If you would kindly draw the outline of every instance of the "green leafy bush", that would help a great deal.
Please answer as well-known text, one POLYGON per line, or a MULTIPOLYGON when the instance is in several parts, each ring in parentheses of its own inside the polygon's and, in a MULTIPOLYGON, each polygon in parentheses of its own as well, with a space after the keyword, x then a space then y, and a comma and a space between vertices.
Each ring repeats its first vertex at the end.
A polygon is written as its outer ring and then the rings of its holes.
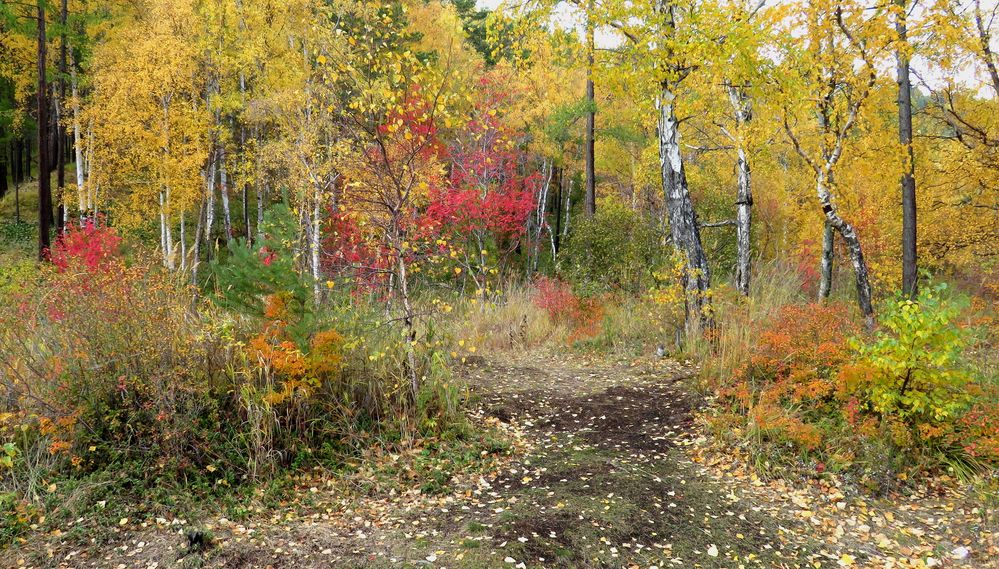
POLYGON ((634 210, 619 197, 607 197, 599 200, 596 213, 592 218, 579 220, 573 229, 565 249, 559 255, 559 269, 581 292, 589 294, 622 289, 635 292, 652 281, 653 271, 661 261, 662 249, 657 240, 653 222, 634 210))
POLYGON ((876 412, 884 416, 893 416, 909 425, 952 421, 969 407, 972 397, 969 386, 973 378, 963 356, 972 341, 970 331, 956 323, 967 303, 962 297, 948 297, 946 284, 940 284, 922 289, 916 299, 900 298, 889 303, 881 315, 881 329, 870 342, 858 337, 851 342, 857 353, 857 364, 865 370, 862 381, 851 388, 876 412))

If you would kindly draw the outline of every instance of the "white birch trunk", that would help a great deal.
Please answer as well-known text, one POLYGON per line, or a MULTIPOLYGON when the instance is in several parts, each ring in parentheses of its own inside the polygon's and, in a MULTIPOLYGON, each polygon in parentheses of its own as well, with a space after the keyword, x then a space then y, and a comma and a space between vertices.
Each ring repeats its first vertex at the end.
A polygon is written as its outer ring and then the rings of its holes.
POLYGON ((874 324, 874 313, 872 303, 872 294, 869 275, 861 244, 854 227, 839 215, 835 206, 832 202, 832 196, 828 181, 830 176, 827 169, 823 169, 818 176, 817 187, 817 193, 827 221, 838 232, 845 242, 854 270, 856 283, 858 302, 868 328, 873 330, 874 324))
POLYGON ((93 157, 93 120, 88 122, 87 139, 87 151, 85 160, 86 174, 86 181, 84 186, 86 190, 87 198, 87 205, 86 209, 91 212, 92 217, 96 224, 97 212, 97 194, 99 189, 98 185, 93 183, 92 175, 93 157))
POLYGON ((751 183, 751 170, 743 138, 743 130, 752 118, 751 100, 742 88, 728 85, 728 95, 735 114, 737 125, 735 140, 738 155, 737 166, 738 187, 736 205, 737 260, 736 273, 736 286, 741 294, 748 297, 750 290, 751 264, 751 210, 753 202, 751 183))
POLYGON ((820 264, 820 280, 818 296, 820 301, 823 301, 829 297, 831 292, 834 259, 835 229, 826 219, 824 226, 823 235, 823 241, 820 264))
POLYGON ((211 256, 212 241, 212 234, 214 226, 215 214, 215 190, 216 168, 216 162, 217 152, 211 152, 206 177, 206 203, 205 242, 209 246, 208 255, 211 256))
POLYGON ((689 191, 681 153, 679 125, 675 115, 674 101, 675 95, 668 84, 664 82, 658 101, 659 113, 659 154, 663 187, 673 246, 684 255, 686 264, 684 278, 687 293, 686 318, 688 330, 698 324, 704 327, 712 327, 712 318, 709 310, 710 302, 707 292, 710 286, 710 271, 699 234, 698 222, 689 191))
POLYGON ((80 109, 78 87, 78 81, 75 69, 75 65, 71 65, 71 87, 73 106, 73 131, 74 143, 77 202, 79 219, 79 224, 83 224, 86 216, 88 205, 85 200, 84 175, 84 158, 82 146, 82 140, 81 125, 79 117, 80 109))
POLYGON ((228 185, 226 162, 226 153, 224 147, 220 147, 219 152, 219 166, 220 192, 223 211, 223 219, 225 235, 227 243, 232 237, 232 230, 231 213, 229 200, 228 185))
POLYGON ((321 233, 321 195, 318 191, 314 199, 310 232, 310 253, 313 283, 314 301, 319 304, 321 295, 321 278, 320 257, 321 249, 320 245, 321 233))

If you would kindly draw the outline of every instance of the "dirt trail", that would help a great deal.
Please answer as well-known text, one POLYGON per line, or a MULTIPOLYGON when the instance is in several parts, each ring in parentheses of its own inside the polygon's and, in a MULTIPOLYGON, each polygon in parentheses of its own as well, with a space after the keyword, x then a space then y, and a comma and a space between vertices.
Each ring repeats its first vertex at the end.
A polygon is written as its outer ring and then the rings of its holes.
POLYGON ((61 547, 51 558, 20 560, 24 565, 74 567, 469 567, 705 567, 835 567, 834 560, 818 555, 806 529, 789 530, 795 523, 748 504, 700 472, 685 452, 697 399, 685 392, 681 380, 693 371, 673 362, 627 366, 568 358, 525 361, 485 362, 462 369, 478 400, 476 415, 495 417, 520 433, 524 450, 493 479, 480 478, 448 495, 433 498, 413 493, 402 496, 377 496, 349 502, 316 488, 312 509, 265 512, 252 522, 234 523, 223 519, 197 520, 212 530, 216 546, 207 552, 187 553, 182 529, 188 525, 150 525, 142 530, 122 533, 121 542, 70 556, 61 547))

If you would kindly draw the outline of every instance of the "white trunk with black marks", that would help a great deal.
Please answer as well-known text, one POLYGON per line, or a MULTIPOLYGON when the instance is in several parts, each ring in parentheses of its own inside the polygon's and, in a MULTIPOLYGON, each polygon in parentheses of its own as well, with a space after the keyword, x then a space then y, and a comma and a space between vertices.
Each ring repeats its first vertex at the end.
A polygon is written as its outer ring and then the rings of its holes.
POLYGON ((163 265, 169 270, 174 270, 175 266, 171 226, 169 212, 170 191, 169 186, 165 186, 159 195, 161 235, 161 246, 163 253, 163 265))
POLYGON ((751 210, 753 202, 750 164, 741 132, 752 117, 751 100, 742 88, 729 85, 728 92, 738 125, 736 141, 738 158, 737 163, 737 182, 738 186, 736 204, 737 259, 735 280, 737 289, 742 294, 748 297, 750 290, 751 266, 751 210))
POLYGON ((205 240, 208 247, 208 255, 211 256, 212 244, 212 235, 215 218, 215 190, 216 168, 216 153, 212 152, 210 156, 209 163, 206 174, 206 211, 205 215, 206 219, 205 226, 205 240))
POLYGON ((826 220, 823 233, 823 244, 821 253, 820 268, 820 280, 818 296, 820 301, 827 299, 830 295, 831 291, 834 259, 835 231, 834 227, 826 220))
POLYGON ((164 196, 162 188, 158 195, 159 203, 159 212, 160 234, 160 248, 163 256, 162 263, 166 268, 167 264, 167 257, 166 250, 167 252, 166 237, 166 219, 164 205, 164 196))
POLYGON ((77 206, 80 224, 82 225, 87 215, 87 205, 84 195, 84 160, 82 142, 81 124, 79 118, 80 110, 78 88, 78 81, 75 69, 75 65, 71 65, 71 87, 73 111, 73 129, 75 160, 76 187, 78 203, 77 206))
POLYGON ((697 325, 709 327, 713 324, 708 308, 710 303, 707 293, 710 283, 710 271, 700 238, 697 218, 690 195, 681 154, 679 126, 675 113, 674 100, 675 96, 669 86, 664 84, 658 101, 659 113, 658 129, 660 161, 663 187, 673 246, 684 255, 686 266, 684 277, 684 285, 687 290, 686 317, 688 328, 697 325))
POLYGON ((396 239, 396 250, 398 255, 397 266, 397 277, 401 303, 403 308, 403 320, 406 331, 406 340, 407 360, 411 391, 414 399, 419 390, 419 383, 415 347, 417 335, 415 325, 415 312, 411 302, 408 281, 408 268, 406 262, 401 239, 396 239))
POLYGON ((319 304, 321 293, 321 269, 320 264, 321 242, 321 196, 318 192, 314 199, 312 215, 310 222, 310 233, 309 237, 311 266, 313 283, 314 301, 319 304))
POLYGON ((570 178, 568 189, 566 193, 565 208, 565 217, 564 224, 562 228, 562 236, 563 238, 567 237, 569 233, 571 205, 571 195, 573 187, 573 182, 570 178))
POLYGON ((828 172, 822 171, 818 177, 817 191, 826 219, 831 226, 835 228, 845 242, 855 274, 858 302, 868 328, 874 328, 874 313, 872 303, 872 295, 869 275, 860 240, 853 226, 844 220, 838 213, 833 202, 828 182, 828 172))
POLYGON ((180 244, 180 258, 181 272, 186 271, 187 267, 187 249, 185 225, 185 212, 181 211, 180 214, 180 221, 179 228, 180 232, 179 236, 180 244))
POLYGON ((191 275, 191 283, 197 285, 197 272, 200 260, 200 250, 201 236, 203 229, 203 223, 205 215, 205 200, 203 199, 198 212, 198 221, 192 244, 191 275))
POLYGON ((97 210, 97 196, 98 188, 92 182, 93 134, 93 119, 88 123, 87 140, 87 152, 84 160, 85 166, 85 180, 92 183, 85 183, 86 196, 87 202, 86 210, 91 212, 96 224, 97 210))
POLYGON ((548 170, 544 185, 538 195, 535 211, 536 222, 533 249, 532 272, 537 272, 539 266, 540 248, 541 237, 546 225, 545 216, 545 211, 551 184, 554 173, 554 162, 549 166, 546 161, 542 167, 542 171, 548 170))
POLYGON ((229 200, 228 183, 226 163, 226 155, 224 147, 219 149, 219 166, 220 192, 223 211, 223 221, 226 241, 228 242, 233 237, 232 228, 231 213, 229 200))
MULTIPOLYGON (((174 260, 170 210, 171 206, 170 197, 170 184, 167 182, 162 185, 159 198, 162 244, 164 260, 164 266, 171 271, 175 268, 174 260)), ((170 152, 170 121, 169 116, 170 100, 167 96, 162 102, 163 116, 162 130, 163 144, 163 159, 165 164, 169 160, 170 152)))

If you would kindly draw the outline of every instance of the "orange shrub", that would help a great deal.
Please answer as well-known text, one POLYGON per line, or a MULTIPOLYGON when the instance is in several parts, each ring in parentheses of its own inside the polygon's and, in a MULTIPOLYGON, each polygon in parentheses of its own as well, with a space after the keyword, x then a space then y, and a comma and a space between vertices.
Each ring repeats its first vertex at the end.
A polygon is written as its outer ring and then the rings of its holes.
POLYGON ((841 400, 839 396, 837 371, 850 360, 849 337, 858 331, 843 304, 806 304, 783 306, 771 320, 762 323, 752 336, 756 339, 749 351, 748 359, 718 390, 721 402, 741 412, 745 417, 748 432, 755 435, 762 441, 786 442, 803 451, 815 451, 823 442, 821 422, 830 416, 839 416, 841 400))
POLYGON ((571 329, 567 340, 570 344, 583 339, 595 337, 599 334, 604 315, 604 307, 596 298, 582 298, 575 294, 569 284, 557 279, 542 276, 537 279, 534 299, 535 305, 544 310, 555 323, 566 325, 571 329))

